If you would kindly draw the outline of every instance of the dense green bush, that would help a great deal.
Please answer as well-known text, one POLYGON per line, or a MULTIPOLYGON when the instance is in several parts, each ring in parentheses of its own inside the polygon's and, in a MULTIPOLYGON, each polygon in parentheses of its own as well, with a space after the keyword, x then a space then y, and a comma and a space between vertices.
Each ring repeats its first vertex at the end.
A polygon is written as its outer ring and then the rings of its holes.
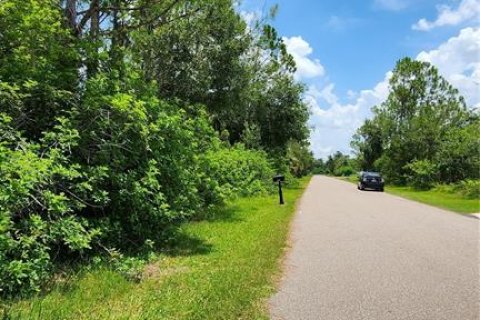
POLYGON ((312 170, 314 161, 313 153, 309 150, 308 145, 302 144, 295 141, 290 141, 287 146, 287 152, 286 157, 288 158, 289 166, 291 174, 295 177, 299 177, 303 176, 307 174, 312 170))
POLYGON ((318 171, 324 173, 336 176, 349 176, 355 173, 357 165, 354 159, 350 158, 350 156, 342 153, 342 152, 337 151, 334 155, 329 155, 326 161, 321 160, 317 160, 316 166, 318 171))
POLYGON ((28 142, 10 126, 10 118, 4 114, 1 119, 0 134, 5 138, 0 145, 0 279, 2 294, 38 291, 42 282, 48 277, 59 252, 82 253, 97 245, 122 247, 128 244, 140 246, 149 238, 159 238, 171 225, 234 196, 243 196, 268 192, 273 172, 265 152, 245 149, 242 145, 227 148, 216 136, 200 106, 187 110, 148 96, 140 97, 121 93, 109 95, 102 91, 106 80, 99 77, 87 87, 84 103, 69 114, 70 120, 58 117, 56 126, 37 143, 28 142), (88 122, 91 118, 100 120, 88 122), (102 117, 107 112, 109 117, 102 117))
POLYGON ((271 180, 273 176, 273 171, 265 153, 261 151, 249 150, 239 144, 229 148, 222 148, 209 152, 205 158, 205 172, 209 179, 216 182, 221 190, 221 195, 225 197, 238 196, 245 196, 259 194, 267 192, 271 189, 271 180))
POLYGON ((455 184, 454 189, 456 191, 463 195, 464 197, 472 199, 480 199, 480 180, 465 180, 463 181, 458 182, 460 183, 455 184))
POLYGON ((432 188, 436 180, 437 174, 437 168, 434 164, 427 160, 416 160, 404 166, 407 171, 407 180, 414 188, 423 190, 432 188))
POLYGON ((351 166, 347 165, 348 166, 342 166, 338 168, 335 169, 334 174, 336 176, 348 176, 352 175, 355 171, 351 166))
MULTIPOLYGON (((186 112, 159 101, 152 102, 151 106, 145 101, 140 102, 131 96, 121 95, 113 97, 103 97, 102 108, 111 110, 109 123, 96 122, 94 127, 81 131, 71 128, 72 123, 60 118, 54 131, 46 133, 39 144, 25 142, 8 124, 10 118, 3 116, 0 135, 12 137, 0 144, 0 280, 3 293, 38 291, 42 282, 46 279, 59 252, 83 252, 97 245, 121 247, 133 243, 139 246, 150 238, 157 238, 174 223, 181 221, 213 205, 219 204, 234 195, 243 196, 267 192, 273 172, 264 152, 249 150, 240 145, 226 148, 214 134, 206 119, 199 114, 193 120, 186 112), (88 148, 95 140, 95 149, 88 148), (106 136, 109 131, 109 140, 100 138, 106 136), (145 108, 158 108, 154 112, 145 108)), ((94 104, 89 104, 90 109, 81 116, 96 118, 94 104)), ((75 114, 72 121, 79 121, 80 114, 75 114)))
MULTIPOLYGON (((128 249, 139 248, 151 240, 164 239, 179 223, 195 216, 235 195, 243 196, 266 192, 271 188, 272 167, 286 173, 293 171, 299 175, 305 172, 309 159, 307 147, 307 107, 302 101, 303 86, 295 82, 293 58, 288 54, 280 36, 271 27, 248 29, 231 1, 175 1, 171 4, 161 1, 139 11, 132 9, 129 1, 116 1, 113 5, 98 6, 98 1, 0 0, 0 296, 40 290, 42 282, 50 276, 57 262, 91 255, 115 247, 121 255, 128 249), (294 152, 295 170, 288 168, 287 143, 298 139, 298 152, 294 152), (243 139, 249 147, 266 151, 255 151, 236 144, 243 139)), ((142 265, 129 257, 125 261, 125 269, 142 265)))
POLYGON ((448 193, 455 193, 465 198, 470 199, 480 199, 480 180, 464 180, 456 183, 448 184, 439 184, 435 185, 435 190, 438 191, 448 193))
POLYGON ((118 85, 100 74, 88 83, 83 103, 74 118, 78 125, 83 127, 80 136, 80 143, 74 154, 77 161, 83 164, 85 168, 103 166, 108 167, 108 178, 98 183, 94 188, 107 191, 110 201, 101 211, 91 209, 91 215, 98 215, 103 228, 109 228, 109 239, 122 245, 127 238, 130 243, 142 243, 145 239, 157 236, 165 230, 168 224, 185 219, 209 204, 210 199, 203 199, 198 189, 203 183, 203 173, 202 156, 214 147, 214 143, 217 139, 204 111, 199 106, 195 114, 172 102, 168 103, 157 99, 148 86, 133 93, 134 83, 123 92, 111 92, 111 87, 118 85))
POLYGON ((87 202, 99 205, 105 201, 104 193, 91 189, 93 180, 103 176, 100 170, 96 177, 89 177, 87 172, 82 172, 79 166, 70 162, 70 151, 78 139, 78 132, 69 128, 69 122, 61 118, 53 133, 45 134, 40 144, 26 143, 9 125, 9 117, 0 116, 0 136, 6 138, 0 144, 0 292, 6 294, 13 292, 26 292, 39 289, 40 283, 47 277, 51 264, 51 258, 63 250, 81 251, 91 248, 91 241, 101 233, 97 228, 92 227, 87 219, 76 214, 85 208, 87 202))

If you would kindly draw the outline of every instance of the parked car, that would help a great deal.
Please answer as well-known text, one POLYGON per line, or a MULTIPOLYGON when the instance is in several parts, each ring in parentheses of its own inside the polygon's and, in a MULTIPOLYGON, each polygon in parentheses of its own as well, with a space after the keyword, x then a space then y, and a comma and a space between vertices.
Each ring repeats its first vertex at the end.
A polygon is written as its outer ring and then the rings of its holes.
POLYGON ((384 180, 378 172, 360 172, 359 176, 359 180, 357 188, 360 190, 371 189, 375 190, 384 191, 384 180))

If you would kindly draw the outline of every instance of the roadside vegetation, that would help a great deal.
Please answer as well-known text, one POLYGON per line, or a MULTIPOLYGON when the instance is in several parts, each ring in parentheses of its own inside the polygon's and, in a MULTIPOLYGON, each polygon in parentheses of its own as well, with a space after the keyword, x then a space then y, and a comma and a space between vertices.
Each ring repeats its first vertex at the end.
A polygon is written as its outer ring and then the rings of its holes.
MULTIPOLYGON (((11 299, 49 290, 49 283, 78 266, 114 257, 120 273, 135 275, 135 268, 147 262, 149 254, 163 249, 178 237, 178 226, 183 222, 202 220, 207 213, 235 198, 268 195, 272 190, 271 176, 281 172, 290 181, 307 173, 313 159, 308 147, 308 108, 301 98, 305 88, 294 79, 295 64, 280 36, 268 23, 275 14, 275 8, 265 17, 248 25, 238 12, 234 0, 168 1, 132 0, 0 0, 0 298, 11 299), (129 254, 143 252, 144 259, 129 259, 129 254)), ((126 289, 134 285, 118 280, 119 276, 105 271, 105 281, 91 281, 92 290, 107 294, 116 281, 126 289)))
MULTIPOLYGON (((4 315, 14 319, 211 319, 268 319, 267 300, 274 290, 275 280, 279 276, 280 260, 283 254, 291 219, 298 199, 309 181, 308 177, 300 180, 296 185, 285 189, 286 206, 279 206, 276 195, 241 198, 229 203, 223 208, 214 210, 201 221, 182 223, 176 235, 163 250, 151 252, 149 263, 137 265, 137 272, 129 274, 137 280, 130 281, 118 271, 116 257, 84 267, 74 273, 60 275, 50 290, 30 299, 12 301, 9 305, 4 305, 4 315)), ((132 265, 136 258, 130 257, 130 264, 123 263, 126 271, 132 272, 132 265)))
POLYGON ((380 171, 388 186, 386 190, 408 198, 463 213, 479 212, 480 188, 480 111, 466 105, 464 98, 440 75, 435 67, 427 63, 405 58, 397 63, 390 79, 390 91, 387 100, 372 109, 373 117, 365 121, 352 138, 353 157, 338 152, 330 156, 325 160, 315 160, 313 172, 346 177, 360 171, 380 171))
MULTIPOLYGON (((476 181, 471 181, 463 182, 453 185, 440 184, 428 190, 419 190, 410 186, 402 186, 388 185, 385 187, 385 191, 408 199, 434 206, 462 214, 480 213, 480 197, 478 193, 480 188, 471 186, 466 186, 466 184, 470 184, 479 183, 476 181)), ((358 175, 352 174, 354 175, 338 177, 341 179, 356 184, 358 183, 358 175)))
POLYGON ((445 209, 455 212, 464 214, 479 213, 480 211, 480 206, 479 197, 467 197, 463 194, 442 186, 435 187, 429 190, 418 190, 411 187, 387 186, 386 191, 393 194, 409 199, 445 209))

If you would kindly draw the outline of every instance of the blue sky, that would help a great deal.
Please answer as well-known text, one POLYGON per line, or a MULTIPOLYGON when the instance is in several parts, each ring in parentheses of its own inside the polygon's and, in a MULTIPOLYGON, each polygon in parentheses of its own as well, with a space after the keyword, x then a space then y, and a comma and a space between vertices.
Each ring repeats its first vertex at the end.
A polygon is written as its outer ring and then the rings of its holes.
POLYGON ((460 89, 470 106, 480 106, 480 20, 480 0, 370 0, 358 1, 324 0, 244 0, 241 9, 245 15, 263 16, 273 4, 279 4, 279 10, 273 24, 283 37, 298 66, 297 78, 306 84, 308 89, 305 98, 311 109, 310 124, 312 128, 311 141, 312 149, 317 157, 324 157, 337 150, 350 153, 349 143, 351 136, 365 118, 370 117, 370 107, 384 100, 388 91, 388 74, 398 59, 407 56, 430 62, 437 66, 444 77, 460 89))

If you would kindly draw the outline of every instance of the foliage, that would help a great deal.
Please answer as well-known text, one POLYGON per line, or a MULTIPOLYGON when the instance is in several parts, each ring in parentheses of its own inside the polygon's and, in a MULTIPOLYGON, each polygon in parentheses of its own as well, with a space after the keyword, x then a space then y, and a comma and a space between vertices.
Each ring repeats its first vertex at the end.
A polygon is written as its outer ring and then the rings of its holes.
POLYGON ((350 176, 355 172, 356 164, 354 160, 350 158, 350 156, 342 154, 339 150, 335 154, 329 155, 326 162, 319 162, 324 167, 320 170, 327 174, 338 176, 350 176))
POLYGON ((268 161, 264 152, 245 149, 242 145, 238 144, 231 148, 221 148, 217 150, 211 151, 205 157, 206 164, 205 173, 207 183, 214 184, 214 187, 208 188, 209 194, 204 198, 214 198, 212 190, 217 189, 221 190, 216 195, 225 198, 230 198, 233 196, 247 196, 261 194, 265 193, 271 190, 271 179, 273 175, 273 171, 268 161))
POLYGON ((459 182, 456 188, 456 190, 466 197, 466 198, 473 199, 479 199, 480 197, 480 180, 465 180, 459 182))
POLYGON ((92 227, 88 220, 75 214, 86 207, 87 201, 99 205, 106 200, 103 193, 92 189, 93 179, 101 179, 103 173, 99 171, 97 177, 89 177, 89 174, 80 170, 80 166, 73 164, 69 161, 70 150, 77 144, 78 132, 70 128, 67 119, 60 119, 54 131, 43 137, 39 144, 26 143, 9 127, 10 119, 4 115, 0 124, 0 136, 7 137, 0 145, 0 274, 1 290, 6 294, 17 291, 25 294, 31 290, 38 291, 40 283, 46 278, 51 267, 51 258, 63 250, 83 251, 91 248, 91 241, 101 233, 99 229, 92 227))
POLYGON ((287 153, 287 157, 289 161, 290 170, 293 176, 298 177, 304 176, 310 172, 313 166, 313 160, 314 162, 313 153, 309 150, 307 145, 303 145, 295 141, 291 141, 288 145, 287 153))
POLYGON ((387 186, 385 191, 409 199, 449 210, 455 212, 467 214, 472 213, 478 213, 480 209, 478 198, 474 199, 474 198, 469 199, 453 191, 447 185, 446 190, 444 185, 438 186, 430 190, 419 190, 406 186, 387 186))
POLYGON ((382 139, 382 129, 377 122, 379 121, 367 119, 361 127, 357 131, 353 137, 351 144, 354 150, 356 150, 359 164, 363 171, 374 171, 379 169, 376 166, 376 160, 380 158, 383 152, 382 139))
POLYGON ((63 112, 71 108, 75 89, 78 83, 78 62, 80 58, 75 44, 68 31, 63 28, 60 17, 61 13, 56 1, 48 0, 8 0, 0 2, 0 112, 4 112, 11 116, 11 121, 14 128, 24 131, 26 137, 39 139, 44 131, 52 128, 56 117, 61 116, 63 112))
POLYGON ((434 190, 437 190, 441 192, 450 193, 455 193, 467 199, 480 199, 480 180, 463 180, 453 184, 444 185, 446 184, 440 184, 435 186, 434 190))
POLYGON ((120 252, 116 250, 110 250, 108 262, 111 268, 123 276, 128 280, 138 282, 142 280, 143 275, 143 271, 148 261, 142 258, 132 257, 126 257, 120 252))
POLYGON ((407 180, 414 188, 419 189, 430 189, 433 185, 436 180, 437 170, 436 166, 428 160, 416 160, 406 165, 407 172, 407 180))
POLYGON ((310 171, 314 174, 326 174, 327 172, 327 168, 325 163, 323 159, 319 158, 321 159, 314 159, 312 166, 312 171, 310 171))
MULTIPOLYGON (((298 188, 284 188, 286 204, 278 207, 277 199, 268 195, 249 198, 238 198, 219 210, 217 215, 210 220, 183 224, 176 240, 171 248, 160 253, 160 258, 152 261, 143 267, 143 280, 138 283, 126 280, 122 275, 139 275, 139 263, 126 256, 113 266, 110 261, 79 273, 62 282, 58 282, 48 293, 30 298, 13 301, 6 307, 6 315, 14 319, 103 319, 127 317, 133 319, 268 319, 268 310, 264 302, 274 291, 276 274, 281 270, 279 260, 283 254, 291 219, 295 211, 295 206, 309 180, 302 178, 298 188), (127 272, 120 275, 116 272, 119 268, 127 272)), ((2 312, 0 304, 0 317, 2 312)))
POLYGON ((333 174, 336 176, 348 176, 352 175, 355 171, 354 170, 350 165, 345 165, 335 169, 333 174))
POLYGON ((468 109, 463 98, 439 73, 435 67, 426 62, 415 61, 409 58, 404 58, 398 62, 390 79, 390 91, 387 100, 373 108, 373 119, 366 121, 353 138, 352 145, 357 153, 357 158, 362 169, 380 169, 389 181, 400 184, 411 183, 420 188, 428 188, 436 182, 450 183, 470 178, 477 179, 480 173, 479 150, 479 124, 478 115, 473 111, 468 109))
POLYGON ((445 134, 439 146, 436 154, 433 160, 438 164, 439 172, 439 181, 450 183, 467 179, 480 179, 480 121, 477 115, 472 115, 468 122, 463 126, 450 128, 445 134))
MULTIPOLYGON (((280 36, 266 21, 248 27, 237 11, 233 0, 176 1, 122 0, 5 0, 0 4, 0 296, 39 291, 58 263, 66 259, 81 258, 97 252, 101 248, 117 248, 121 256, 125 249, 139 248, 150 239, 165 239, 178 223, 200 215, 201 211, 223 203, 235 194, 244 196, 268 192, 274 170, 299 176, 306 173, 310 160, 307 148, 307 108, 302 99, 304 87, 294 80, 295 65, 280 36)), ((134 270, 138 262, 122 258, 118 270, 134 270)))

